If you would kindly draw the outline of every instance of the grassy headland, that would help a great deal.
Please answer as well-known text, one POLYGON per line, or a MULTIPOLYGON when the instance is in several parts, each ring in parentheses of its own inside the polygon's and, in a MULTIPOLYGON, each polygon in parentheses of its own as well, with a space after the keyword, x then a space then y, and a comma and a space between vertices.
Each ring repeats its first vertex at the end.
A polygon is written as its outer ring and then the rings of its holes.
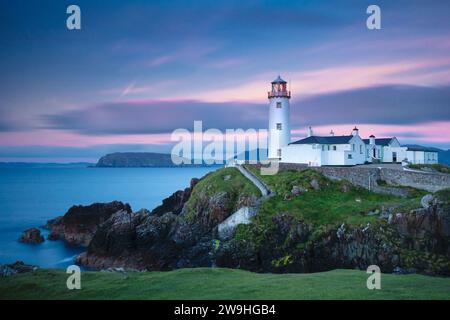
POLYGON ((296 171, 292 170, 284 170, 275 175, 260 176, 258 168, 252 166, 246 167, 261 178, 276 192, 276 196, 265 202, 261 207, 258 217, 258 221, 269 220, 276 214, 287 212, 300 219, 318 226, 334 225, 344 223, 355 225, 365 224, 379 219, 376 215, 368 215, 369 212, 379 211, 383 208, 392 208, 394 212, 405 212, 420 207, 420 198, 427 193, 419 190, 411 190, 411 197, 403 198, 391 195, 372 192, 360 187, 355 186, 346 181, 336 181, 328 179, 318 172, 313 170, 296 171), (298 196, 292 196, 292 190, 294 186, 303 190, 298 196), (318 188, 313 188, 311 183, 314 179, 317 183, 318 188))
POLYGON ((184 269, 168 272, 132 272, 128 273, 84 272, 81 279, 82 290, 70 290, 66 288, 67 274, 62 270, 41 270, 6 278, 0 278, 0 299, 450 299, 450 278, 442 278, 417 275, 397 275, 383 274, 381 280, 381 290, 367 290, 366 283, 368 275, 364 271, 348 270, 336 270, 327 272, 308 274, 259 274, 240 270, 200 268, 198 269, 184 269))

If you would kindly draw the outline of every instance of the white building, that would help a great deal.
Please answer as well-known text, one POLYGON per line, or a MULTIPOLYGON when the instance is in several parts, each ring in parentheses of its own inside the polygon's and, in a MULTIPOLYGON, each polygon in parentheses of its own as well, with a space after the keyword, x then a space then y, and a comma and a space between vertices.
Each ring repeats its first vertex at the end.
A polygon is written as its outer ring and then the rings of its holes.
POLYGON ((312 130, 310 128, 310 136, 292 143, 282 148, 281 153, 282 156, 280 162, 291 163, 297 163, 306 164, 310 166, 341 165, 347 166, 361 164, 365 163, 366 159, 366 145, 359 135, 358 129, 354 128, 351 135, 339 136, 329 135, 331 136, 316 136, 312 134, 312 130))
POLYGON ((415 164, 437 164, 438 162, 438 152, 434 149, 424 147, 420 146, 408 146, 406 151, 407 155, 407 159, 410 163, 415 164))
POLYGON ((268 92, 269 104, 269 125, 268 156, 269 159, 281 159, 281 148, 288 145, 291 139, 290 130, 290 107, 289 100, 291 96, 289 91, 287 89, 287 83, 280 76, 271 83, 272 87, 270 92, 268 92))
POLYGON ((281 162, 305 164, 311 166, 350 166, 368 163, 399 163, 406 161, 415 164, 429 164, 438 163, 438 154, 436 150, 419 146, 406 147, 401 145, 396 137, 388 138, 376 138, 373 134, 367 139, 362 139, 359 135, 359 131, 355 126, 350 135, 335 136, 332 130, 329 136, 315 136, 310 126, 307 138, 290 143, 290 108, 289 101, 291 94, 287 90, 285 81, 279 76, 272 83, 272 89, 268 94, 269 102, 269 126, 268 159, 277 159, 281 162))
POLYGON ((364 139, 366 146, 367 153, 366 161, 370 163, 401 163, 402 161, 407 159, 407 147, 402 147, 397 138, 396 137, 390 138, 385 138, 377 139, 372 134, 368 139, 364 139))

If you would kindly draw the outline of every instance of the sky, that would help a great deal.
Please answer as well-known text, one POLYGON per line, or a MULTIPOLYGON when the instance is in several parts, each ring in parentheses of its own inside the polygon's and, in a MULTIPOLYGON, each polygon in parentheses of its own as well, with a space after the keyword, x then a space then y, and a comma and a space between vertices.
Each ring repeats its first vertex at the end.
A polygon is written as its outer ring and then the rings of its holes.
POLYGON ((291 123, 293 139, 303 138, 309 125, 316 134, 348 134, 356 124, 363 138, 373 134, 379 138, 395 136, 404 144, 419 144, 447 149, 450 145, 450 1, 391 0, 387 1, 343 0, 325 1, 218 1, 70 0, 0 0, 0 161, 76 162, 95 161, 105 153, 131 151, 170 152, 174 142, 170 140, 172 131, 179 128, 193 129, 194 120, 202 120, 204 129, 266 129, 268 122, 268 92, 271 81, 279 75, 288 81, 291 92, 291 123), (381 10, 381 31, 366 28, 367 6, 377 4, 381 10), (81 30, 67 30, 67 6, 77 4, 81 10, 81 30))

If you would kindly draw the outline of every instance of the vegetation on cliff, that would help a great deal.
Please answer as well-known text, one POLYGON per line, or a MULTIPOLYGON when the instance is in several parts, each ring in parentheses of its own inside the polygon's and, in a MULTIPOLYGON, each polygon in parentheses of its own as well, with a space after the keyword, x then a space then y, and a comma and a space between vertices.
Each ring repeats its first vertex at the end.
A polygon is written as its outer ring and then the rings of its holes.
POLYGON ((318 172, 313 170, 298 171, 294 170, 284 170, 275 175, 260 175, 258 169, 252 165, 246 167, 256 174, 275 191, 276 195, 267 201, 261 206, 257 221, 262 222, 271 220, 274 215, 284 212, 288 212, 295 217, 318 226, 333 226, 344 223, 351 225, 358 225, 372 223, 378 220, 378 214, 369 215, 369 213, 380 213, 388 208, 392 209, 392 213, 408 211, 420 207, 420 198, 427 193, 419 190, 413 190, 410 197, 406 198, 397 197, 392 195, 377 193, 353 185, 346 181, 337 181, 328 179, 318 172))
POLYGON ((450 174, 450 166, 445 164, 413 164, 409 165, 409 168, 419 170, 434 172, 438 172, 443 173, 450 174))
POLYGON ((196 217, 204 207, 204 202, 212 198, 225 195, 231 201, 227 201, 227 206, 224 210, 231 212, 235 211, 241 207, 250 205, 256 201, 261 195, 260 191, 246 178, 237 170, 234 168, 223 168, 210 173, 200 180, 194 188, 190 197, 186 204, 187 213, 186 218, 191 221, 195 220, 196 217))
MULTIPOLYGON (((368 265, 377 264, 385 273, 397 270, 401 272, 423 272, 429 274, 437 274, 450 275, 449 245, 450 241, 450 215, 448 207, 442 199, 448 199, 448 191, 442 191, 434 195, 435 199, 428 208, 422 208, 421 199, 425 192, 418 190, 409 190, 410 196, 405 198, 391 195, 375 193, 352 185, 348 182, 331 180, 314 170, 294 171, 284 170, 273 176, 259 176, 278 194, 262 204, 252 224, 238 226, 233 240, 223 245, 217 256, 218 265, 229 267, 239 267, 255 271, 288 272, 313 272, 329 270, 337 268, 358 268, 365 269, 368 265)), ((255 174, 259 174, 256 167, 248 166, 255 174)))
POLYGON ((190 299, 246 299, 365 299, 450 299, 450 279, 417 275, 382 275, 382 290, 368 290, 366 286, 367 275, 365 271, 349 270, 335 270, 328 272, 308 274, 258 274, 241 270, 214 268, 198 268, 196 269, 183 269, 167 272, 83 272, 81 280, 82 290, 68 290, 66 286, 67 275, 64 270, 39 270, 5 278, 0 278, 0 299, 190 299))

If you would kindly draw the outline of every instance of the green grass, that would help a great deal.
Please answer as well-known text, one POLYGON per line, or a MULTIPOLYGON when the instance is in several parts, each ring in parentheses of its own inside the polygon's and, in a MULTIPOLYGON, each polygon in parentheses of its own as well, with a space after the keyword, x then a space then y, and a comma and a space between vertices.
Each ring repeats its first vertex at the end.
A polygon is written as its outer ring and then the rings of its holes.
MULTIPOLYGON (((280 213, 287 212, 300 219, 316 225, 336 225, 344 222, 351 225, 359 225, 378 220, 378 216, 368 216, 367 213, 376 209, 381 210, 382 206, 394 208, 394 212, 407 212, 412 209, 420 207, 420 199, 425 193, 414 189, 411 197, 403 198, 386 194, 371 192, 363 188, 353 186, 344 181, 331 181, 318 172, 313 170, 296 171, 292 170, 284 170, 272 176, 259 176, 278 194, 261 205, 258 217, 260 221, 265 220, 269 222, 273 216, 280 213), (293 197, 291 191, 293 186, 299 186, 309 190, 293 197), (320 183, 320 190, 314 190, 309 183, 314 179, 320 183), (347 185, 347 192, 342 191, 345 184, 347 185)), ((254 167, 248 166, 255 174, 259 174, 258 170, 254 167)))
MULTIPOLYGON (((259 189, 255 186, 235 168, 229 167, 231 168, 222 168, 210 173, 198 182, 195 186, 191 196, 187 202, 188 214, 188 219, 194 219, 197 213, 196 209, 198 202, 213 196, 219 192, 226 192, 231 200, 229 204, 236 204, 239 200, 244 201, 253 197, 257 199, 261 196, 259 189)), ((229 208, 231 211, 237 208, 229 208)))
POLYGON ((431 169, 433 171, 450 174, 450 166, 443 164, 413 164, 409 165, 409 168, 419 170, 427 169, 431 169))
POLYGON ((133 272, 124 274, 104 272, 84 272, 81 279, 82 289, 70 291, 66 287, 67 274, 62 270, 41 270, 6 278, 0 278, 0 299, 450 299, 450 278, 442 278, 419 275, 401 275, 381 274, 381 290, 367 290, 366 283, 368 275, 364 271, 348 270, 339 270, 310 274, 259 274, 240 270, 200 268, 198 269, 184 269, 168 272, 133 272))

